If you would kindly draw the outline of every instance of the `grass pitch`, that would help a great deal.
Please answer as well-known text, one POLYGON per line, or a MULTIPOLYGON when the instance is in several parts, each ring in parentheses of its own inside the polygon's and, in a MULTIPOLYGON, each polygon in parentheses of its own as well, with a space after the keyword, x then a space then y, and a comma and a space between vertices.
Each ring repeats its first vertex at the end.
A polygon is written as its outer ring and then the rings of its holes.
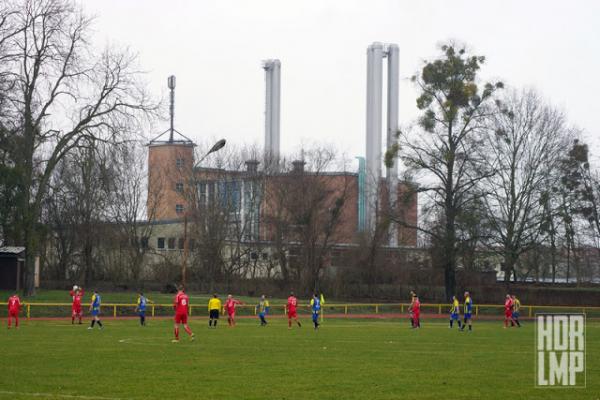
POLYGON ((304 319, 302 328, 287 329, 287 320, 272 319, 268 327, 260 327, 256 319, 240 319, 236 328, 230 330, 222 318, 218 329, 209 329, 205 318, 195 317, 190 324, 196 335, 196 341, 190 342, 183 331, 181 343, 172 344, 172 320, 149 318, 147 327, 139 327, 137 320, 104 320, 105 330, 87 330, 88 324, 72 326, 69 320, 23 322, 19 330, 7 330, 5 324, 0 331, 1 364, 0 373, 0 399, 320 399, 552 399, 599 399, 600 392, 600 322, 587 321, 587 389, 535 389, 534 384, 534 327, 530 321, 521 329, 502 329, 501 322, 476 322, 472 334, 448 329, 445 321, 424 321, 422 330, 409 330, 407 320, 362 320, 326 319, 320 331, 313 331, 309 319, 304 319))

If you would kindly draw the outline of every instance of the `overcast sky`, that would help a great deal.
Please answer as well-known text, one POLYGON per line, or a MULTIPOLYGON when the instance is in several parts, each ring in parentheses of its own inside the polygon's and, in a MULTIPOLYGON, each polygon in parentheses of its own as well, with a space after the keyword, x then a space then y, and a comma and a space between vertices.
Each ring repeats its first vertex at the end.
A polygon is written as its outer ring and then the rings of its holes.
MULTIPOLYGON (((481 75, 488 79, 500 79, 509 85, 534 87, 568 114, 570 121, 585 130, 590 140, 600 135, 600 113, 597 97, 600 92, 600 1, 432 1, 268 0, 213 0, 209 1, 157 0, 82 0, 85 10, 97 17, 95 38, 100 45, 111 43, 128 46, 139 54, 141 67, 147 71, 150 90, 166 96, 166 80, 171 73, 177 76, 176 103, 176 129, 200 143, 223 137, 230 142, 264 145, 264 72, 261 68, 261 59, 280 58, 282 65, 281 147, 283 152, 296 151, 302 143, 322 142, 335 144, 350 157, 365 154, 366 48, 373 41, 397 43, 400 49, 400 119, 402 125, 412 122, 418 113, 415 104, 416 92, 409 79, 427 59, 434 57, 441 42, 452 39, 466 43, 473 52, 488 57, 481 75)), ((166 122, 147 136, 167 129, 166 122)))

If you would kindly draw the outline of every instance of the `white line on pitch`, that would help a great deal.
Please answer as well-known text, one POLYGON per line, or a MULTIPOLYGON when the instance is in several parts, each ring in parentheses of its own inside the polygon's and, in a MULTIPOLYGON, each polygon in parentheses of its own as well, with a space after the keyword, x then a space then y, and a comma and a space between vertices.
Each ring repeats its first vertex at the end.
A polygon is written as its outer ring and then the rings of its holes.
POLYGON ((73 399, 96 400, 126 400, 122 398, 105 397, 99 396, 74 395, 62 394, 49 393, 29 392, 24 392, 8 391, 0 390, 0 394, 15 395, 37 397, 53 397, 73 399))

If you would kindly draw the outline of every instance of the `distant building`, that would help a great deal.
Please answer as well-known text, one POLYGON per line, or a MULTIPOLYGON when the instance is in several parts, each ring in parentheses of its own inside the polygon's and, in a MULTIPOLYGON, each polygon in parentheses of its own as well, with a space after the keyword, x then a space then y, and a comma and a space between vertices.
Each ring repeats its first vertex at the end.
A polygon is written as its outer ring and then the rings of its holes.
MULTIPOLYGON (((330 203, 343 194, 344 203, 340 206, 341 220, 337 227, 336 240, 339 244, 356 243, 357 234, 366 226, 361 221, 361 210, 364 206, 365 196, 361 183, 360 173, 342 172, 322 172, 316 173, 304 170, 304 162, 295 160, 291 171, 266 174, 259 170, 259 161, 247 160, 245 170, 235 171, 195 167, 194 144, 190 141, 182 141, 150 143, 148 161, 149 176, 148 189, 148 217, 149 221, 179 223, 188 213, 201 211, 215 202, 221 206, 225 205, 240 218, 247 229, 246 240, 268 242, 274 240, 272 215, 283 212, 273 199, 276 191, 284 187, 289 191, 297 190, 302 183, 305 189, 316 187, 323 191, 323 195, 331 199, 330 203)), ((399 182, 395 214, 409 226, 417 226, 418 201, 416 193, 405 183, 399 182)), ((392 224, 396 227, 391 245, 413 247, 417 245, 417 229, 392 224)), ((388 207, 389 201, 382 178, 381 193, 381 209, 388 207)), ((299 193, 289 201, 302 201, 303 193, 299 193)), ((155 246, 160 248, 165 245, 164 239, 159 243, 157 237, 155 246)))

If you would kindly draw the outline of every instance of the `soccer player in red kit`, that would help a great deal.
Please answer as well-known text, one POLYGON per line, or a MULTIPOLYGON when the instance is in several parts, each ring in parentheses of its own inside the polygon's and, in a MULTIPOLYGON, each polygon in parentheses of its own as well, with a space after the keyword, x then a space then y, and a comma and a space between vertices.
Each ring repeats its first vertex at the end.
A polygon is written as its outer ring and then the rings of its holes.
POLYGON ((73 289, 70 291, 70 295, 72 298, 72 324, 76 323, 75 322, 75 318, 78 318, 78 323, 82 325, 82 299, 84 295, 84 289, 75 285, 73 289))
POLYGON ((230 294, 229 294, 225 303, 225 309, 227 313, 228 317, 228 324, 231 328, 235 326, 235 309, 236 305, 241 305, 244 303, 236 299, 230 294))
POLYGON ((14 317, 15 323, 15 328, 19 328, 19 312, 21 308, 21 304, 19 296, 16 293, 8 299, 8 329, 12 328, 11 327, 11 322, 14 317))
POLYGON ((416 329, 420 328, 420 302, 418 296, 414 293, 412 304, 413 325, 413 328, 416 329))
POLYGON ((298 319, 297 312, 297 299, 294 295, 294 292, 291 292, 289 297, 288 298, 286 306, 286 309, 288 317, 288 329, 291 329, 292 324, 292 320, 293 318, 299 328, 300 326, 301 328, 301 324, 298 319))
POLYGON ((410 294, 411 302, 408 308, 409 317, 411 325, 411 329, 415 327, 415 324, 413 312, 413 305, 416 297, 416 293, 414 291, 410 291, 410 294))
POLYGON ((514 322, 512 322, 512 316, 513 302, 511 296, 507 293, 504 305, 504 311, 505 315, 504 322, 504 328, 508 328, 508 322, 511 321, 511 323, 514 327, 514 322))
POLYGON ((175 317, 174 322, 174 327, 175 339, 171 342, 179 342, 179 325, 183 324, 186 332, 190 337, 193 341, 195 337, 187 323, 189 302, 189 297, 185 293, 183 287, 180 286, 178 292, 175 297, 174 301, 175 317))

